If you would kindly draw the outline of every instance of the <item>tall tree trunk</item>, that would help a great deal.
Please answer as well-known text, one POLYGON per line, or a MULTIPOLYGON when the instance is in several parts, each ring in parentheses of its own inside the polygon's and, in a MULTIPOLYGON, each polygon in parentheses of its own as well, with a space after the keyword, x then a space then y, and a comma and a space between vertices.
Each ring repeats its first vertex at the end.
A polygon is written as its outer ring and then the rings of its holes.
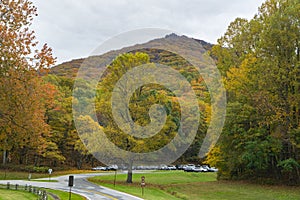
POLYGON ((4 144, 3 153, 3 158, 2 162, 3 166, 7 163, 7 148, 8 144, 7 146, 8 141, 7 143, 7 138, 5 138, 4 142, 3 146, 4 144))
POLYGON ((132 183, 133 182, 132 179, 132 168, 133 162, 131 159, 129 162, 128 169, 127 178, 126 182, 128 183, 132 183))
POLYGON ((83 158, 79 157, 81 158, 77 159, 76 164, 77 169, 80 170, 82 168, 83 158))
POLYGON ((1 164, 5 165, 6 163, 7 157, 6 159, 7 151, 5 150, 3 150, 3 163, 1 164))
POLYGON ((94 166, 94 158, 92 156, 91 160, 91 164, 93 168, 94 166))
POLYGON ((35 154, 34 157, 34 166, 38 166, 39 162, 39 158, 37 154, 35 154))

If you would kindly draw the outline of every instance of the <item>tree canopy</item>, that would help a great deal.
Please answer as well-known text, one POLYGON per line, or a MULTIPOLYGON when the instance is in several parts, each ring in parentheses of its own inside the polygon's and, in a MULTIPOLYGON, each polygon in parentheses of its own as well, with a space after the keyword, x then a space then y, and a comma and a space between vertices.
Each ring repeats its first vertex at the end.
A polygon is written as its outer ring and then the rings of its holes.
POLYGON ((37 43, 35 39, 34 32, 30 30, 31 21, 36 14, 36 9, 30 1, 15 1, 11 0, 0 2, 0 93, 0 148, 3 152, 3 165, 10 157, 9 152, 19 158, 21 164, 28 153, 40 156, 46 156, 45 152, 50 132, 49 127, 45 121, 45 112, 48 106, 50 106, 52 96, 47 84, 44 84, 39 74, 46 68, 54 63, 51 50, 46 44, 39 51, 36 47, 37 43))
POLYGON ((209 154, 208 161, 217 165, 221 169, 219 176, 228 178, 239 177, 268 177, 299 183, 299 166, 300 161, 299 152, 300 145, 299 134, 300 98, 299 94, 300 72, 300 56, 299 52, 300 44, 300 4, 298 0, 267 0, 259 9, 258 13, 250 20, 238 18, 230 24, 226 33, 218 41, 218 45, 213 47, 212 52, 217 58, 217 64, 224 77, 229 98, 226 122, 222 138, 219 143, 218 147, 209 154))

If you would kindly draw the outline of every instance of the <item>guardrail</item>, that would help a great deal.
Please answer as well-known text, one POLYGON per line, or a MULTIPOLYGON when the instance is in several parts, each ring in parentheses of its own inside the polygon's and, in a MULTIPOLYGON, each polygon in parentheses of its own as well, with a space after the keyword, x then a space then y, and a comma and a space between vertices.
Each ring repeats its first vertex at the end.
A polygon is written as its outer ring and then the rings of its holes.
POLYGON ((0 185, 0 189, 15 190, 20 190, 27 191, 31 193, 36 194, 38 196, 37 200, 48 200, 48 195, 45 189, 28 185, 27 184, 24 186, 16 184, 10 184, 8 181, 6 185, 0 185))

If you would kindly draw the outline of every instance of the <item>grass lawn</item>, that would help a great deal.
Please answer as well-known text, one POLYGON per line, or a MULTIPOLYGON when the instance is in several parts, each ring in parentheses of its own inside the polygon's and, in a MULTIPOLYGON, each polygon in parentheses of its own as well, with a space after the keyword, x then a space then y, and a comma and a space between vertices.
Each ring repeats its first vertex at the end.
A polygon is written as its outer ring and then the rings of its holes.
POLYGON ((0 189, 0 200, 14 200, 18 199, 23 200, 23 199, 30 200, 36 200, 37 198, 37 196, 31 193, 24 191, 16 191, 12 190, 0 189))
MULTIPOLYGON (((7 171, 5 176, 5 172, 4 170, 0 170, 0 180, 27 180, 28 178, 29 173, 27 172, 21 172, 7 171)), ((69 170, 67 171, 55 171, 51 176, 51 178, 57 176, 65 175, 70 174, 90 173, 95 173, 95 171, 87 170, 69 170)), ((31 179, 44 178, 48 178, 50 174, 46 173, 31 173, 31 179)))
MULTIPOLYGON (((22 199, 31 200, 35 200, 37 199, 37 195, 30 193, 27 191, 17 190, 12 190, 0 189, 0 200, 11 200, 22 199)), ((56 190, 46 189, 46 191, 56 195, 61 199, 69 199, 69 193, 67 192, 60 191, 56 190)), ((79 195, 72 193, 72 200, 85 200, 87 199, 79 195)), ((52 195, 48 195, 49 198, 47 199, 52 200, 54 199, 50 196, 52 195)))
POLYGON ((190 173, 179 171, 159 171, 154 173, 136 174, 133 175, 133 184, 125 184, 126 174, 119 174, 117 177, 117 183, 115 188, 113 184, 114 175, 101 176, 90 178, 89 180, 98 184, 125 192, 150 200, 170 200, 174 199, 199 200, 234 200, 238 199, 253 200, 261 199, 268 200, 300 200, 300 187, 270 186, 251 184, 243 182, 220 181, 216 181, 216 173, 190 173), (141 195, 140 178, 141 176, 145 176, 146 186, 144 196, 141 195))
MULTIPOLYGON (((36 200, 37 197, 33 194, 26 192, 17 191, 11 190, 7 190, 1 189, 0 196, 0 200, 4 200, 27 199, 32 199, 36 200), (21 193, 28 196, 17 196, 15 195, 19 195, 20 192, 21 193), (12 197, 10 199, 9 193, 12 197)), ((6 171, 6 175, 4 170, 0 170, 0 180, 4 180, 5 175, 6 177, 5 180, 27 180, 28 178, 28 172, 22 172, 6 171)), ((54 172, 51 176, 50 182, 57 182, 56 180, 52 180, 53 177, 58 176, 70 174, 91 173, 95 173, 95 171, 87 170, 70 170, 68 171, 60 171, 54 172)), ((62 199, 69 199, 69 193, 67 192, 60 191, 47 189, 47 191, 52 193, 56 195, 62 199)), ((32 179, 42 178, 46 178, 50 177, 48 173, 31 173, 31 178, 32 181, 37 181, 32 179)), ((72 193, 72 200, 84 200, 87 199, 79 195, 75 194, 72 193)), ((49 182, 49 180, 48 179, 46 180, 39 180, 39 182, 49 182)), ((53 199, 49 194, 49 200, 53 200, 53 199)))
MULTIPOLYGON (((46 189, 46 191, 54 194, 58 196, 60 199, 65 200, 69 199, 69 192, 67 192, 56 190, 46 189)), ((86 198, 76 194, 72 193, 71 197, 72 199, 73 200, 86 200, 86 198)), ((48 199, 50 200, 54 199, 49 195, 50 198, 48 199)))

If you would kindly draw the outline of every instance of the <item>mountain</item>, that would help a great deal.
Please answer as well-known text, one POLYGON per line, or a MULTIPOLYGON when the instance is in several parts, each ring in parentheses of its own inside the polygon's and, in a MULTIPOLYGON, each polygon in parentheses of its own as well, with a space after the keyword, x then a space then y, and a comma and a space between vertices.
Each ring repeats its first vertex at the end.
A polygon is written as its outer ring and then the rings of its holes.
POLYGON ((177 66, 181 67, 190 65, 185 59, 171 52, 167 51, 161 49, 153 48, 158 46, 171 48, 178 48, 177 45, 181 45, 188 49, 192 51, 204 52, 210 50, 213 45, 209 43, 202 40, 191 38, 184 36, 179 36, 174 33, 167 35, 163 38, 154 39, 146 43, 141 44, 137 44, 133 46, 127 47, 117 50, 110 51, 102 55, 96 56, 91 56, 87 58, 75 59, 58 65, 51 68, 49 73, 64 77, 75 78, 79 69, 84 61, 90 63, 91 69, 89 76, 94 76, 93 67, 104 67, 110 63, 105 63, 105 60, 114 58, 118 55, 124 52, 135 52, 137 51, 147 53, 150 57, 151 62, 169 65, 170 66, 177 66), (199 46, 195 46, 191 45, 191 41, 199 44, 199 46))

